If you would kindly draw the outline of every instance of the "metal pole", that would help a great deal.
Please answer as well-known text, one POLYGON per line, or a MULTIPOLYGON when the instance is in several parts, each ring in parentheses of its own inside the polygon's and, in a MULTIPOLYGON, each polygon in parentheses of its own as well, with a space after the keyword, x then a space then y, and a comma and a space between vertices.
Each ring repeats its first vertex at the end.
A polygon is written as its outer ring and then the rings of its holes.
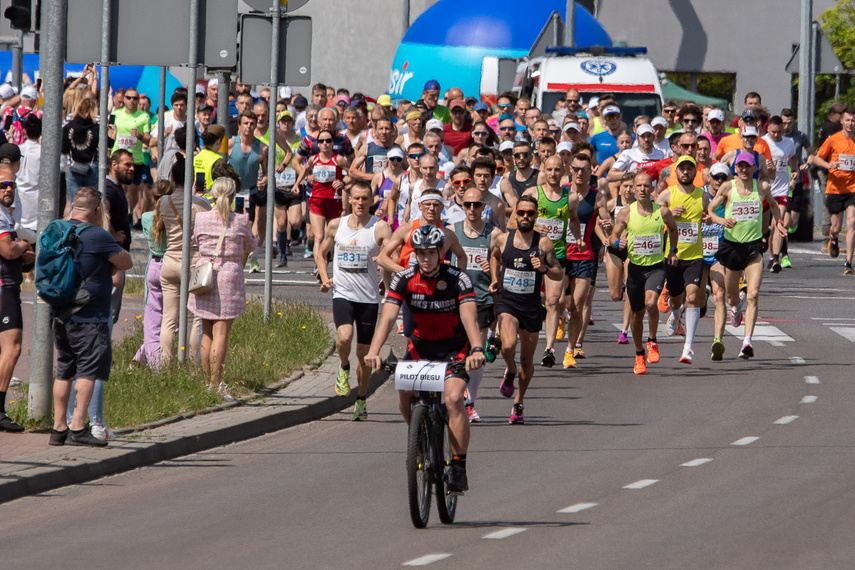
POLYGON ((281 12, 279 0, 273 0, 272 11, 271 52, 269 114, 267 181, 266 227, 264 248, 265 254, 264 287, 264 301, 263 318, 264 322, 269 322, 272 310, 273 230, 275 204, 274 199, 275 188, 276 150, 276 140, 278 121, 276 117, 276 106, 278 99, 280 45, 281 12))
POLYGON ((17 89, 19 94, 22 88, 23 78, 23 58, 24 36, 24 30, 17 30, 17 41, 12 50, 12 85, 17 89))
POLYGON ((165 110, 166 104, 165 100, 166 96, 166 85, 167 69, 164 65, 160 67, 159 88, 159 100, 160 102, 157 114, 158 114, 157 156, 159 161, 163 155, 164 151, 165 136, 165 110))
POLYGON ((223 71, 217 72, 218 82, 217 113, 217 123, 224 127, 228 137, 229 133, 229 103, 230 81, 230 74, 223 71))
MULTIPOLYGON (((196 133, 195 128, 191 128, 195 119, 195 91, 198 69, 199 15, 199 0, 191 0, 190 5, 189 46, 189 55, 188 60, 190 75, 188 87, 187 109, 187 124, 185 144, 185 173, 183 214, 182 264, 181 268, 178 361, 185 362, 187 358, 188 326, 188 313, 187 308, 189 296, 188 290, 191 273, 191 215, 194 180, 194 167, 193 162, 196 133)), ((190 331, 195 335, 199 331, 190 331)))
POLYGON ((559 30, 558 21, 561 17, 555 11, 552 16, 553 32, 552 45, 557 46, 562 46, 563 37, 560 37, 559 30))
POLYGON ((567 0, 566 5, 565 31, 564 38, 564 45, 568 47, 575 47, 575 29, 576 25, 575 7, 576 3, 575 0, 567 0))
POLYGON ((411 7, 410 4, 410 0, 402 0, 403 5, 402 32, 402 38, 406 33, 410 26, 410 11, 411 7))
POLYGON ((816 92, 816 81, 818 64, 818 52, 819 26, 818 22, 812 22, 812 32, 810 38, 810 53, 811 57, 810 74, 808 84, 809 89, 808 112, 808 131, 804 131, 810 136, 814 132, 815 126, 816 92))
MULTIPOLYGON (((60 185, 60 166, 62 123, 63 65, 65 40, 66 0, 43 0, 41 14, 42 22, 40 28, 46 40, 42 43, 40 69, 44 84, 43 124, 40 171, 38 229, 41 233, 50 222, 58 217, 58 192, 60 185)), ((30 371, 28 401, 28 416, 43 424, 50 422, 54 356, 51 326, 50 308, 36 297, 30 359, 30 371)))
POLYGON ((102 26, 101 49, 99 117, 98 178, 98 189, 104 203, 106 194, 106 177, 109 165, 108 155, 109 151, 108 144, 109 110, 108 106, 110 94, 109 72, 110 68, 110 44, 112 9, 112 0, 102 0, 102 26))
POLYGON ((813 141, 813 134, 810 130, 809 117, 811 113, 809 109, 809 82, 811 75, 811 67, 812 59, 810 51, 811 41, 812 0, 801 0, 801 19, 799 61, 799 85, 798 108, 798 129, 809 136, 813 141))
POLYGON ((834 99, 835 101, 839 101, 840 97, 840 92, 841 74, 837 73, 839 74, 835 74, 835 90, 834 99))

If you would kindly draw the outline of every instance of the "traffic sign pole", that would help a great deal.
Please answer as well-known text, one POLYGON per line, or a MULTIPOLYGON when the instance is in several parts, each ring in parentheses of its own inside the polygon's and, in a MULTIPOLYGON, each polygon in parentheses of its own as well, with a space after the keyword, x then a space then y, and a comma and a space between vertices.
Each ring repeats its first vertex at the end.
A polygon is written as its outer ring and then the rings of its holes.
POLYGON ((273 226, 275 205, 274 196, 276 189, 275 179, 276 165, 276 147, 278 122, 276 114, 278 95, 279 72, 281 13, 280 0, 273 0, 271 11, 272 20, 270 81, 268 145, 266 218, 265 223, 266 227, 264 248, 265 254, 264 299, 263 322, 269 322, 272 310, 273 226))

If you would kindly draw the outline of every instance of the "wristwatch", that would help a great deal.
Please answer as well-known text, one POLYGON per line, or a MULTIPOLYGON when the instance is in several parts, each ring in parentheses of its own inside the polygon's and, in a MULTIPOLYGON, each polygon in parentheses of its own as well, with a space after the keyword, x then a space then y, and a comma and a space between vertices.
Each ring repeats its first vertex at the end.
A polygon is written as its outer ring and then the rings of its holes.
POLYGON ((474 347, 470 349, 470 354, 478 352, 482 353, 486 352, 485 351, 483 347, 474 347))

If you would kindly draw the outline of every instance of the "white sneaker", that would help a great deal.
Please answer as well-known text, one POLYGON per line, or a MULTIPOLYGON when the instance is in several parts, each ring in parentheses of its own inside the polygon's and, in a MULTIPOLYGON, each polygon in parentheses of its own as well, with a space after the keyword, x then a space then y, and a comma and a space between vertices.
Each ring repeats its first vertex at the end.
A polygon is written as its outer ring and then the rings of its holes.
POLYGON ((221 382, 218 387, 218 394, 222 397, 224 402, 234 402, 235 398, 229 394, 227 383, 221 382))
POLYGON ((681 363, 688 364, 692 364, 693 360, 694 353, 692 349, 688 348, 684 348, 680 360, 681 363))
POLYGON ((666 322, 666 332, 669 337, 675 335, 679 326, 680 321, 675 315, 672 310, 666 322))
POLYGON ((101 426, 96 424, 92 424, 90 428, 91 433, 93 437, 102 441, 109 440, 115 440, 116 438, 114 432, 105 426, 101 426))

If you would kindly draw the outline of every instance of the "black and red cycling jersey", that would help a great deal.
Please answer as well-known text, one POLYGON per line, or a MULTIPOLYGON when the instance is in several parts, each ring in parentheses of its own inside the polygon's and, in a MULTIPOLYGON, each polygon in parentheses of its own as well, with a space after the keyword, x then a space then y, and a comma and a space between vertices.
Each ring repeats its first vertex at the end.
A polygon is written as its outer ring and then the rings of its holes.
POLYGON ((394 274, 385 300, 400 306, 406 303, 415 322, 414 336, 424 340, 436 340, 459 339, 465 343, 467 338, 459 314, 459 306, 464 303, 477 301, 471 280, 467 274, 452 266, 440 264, 438 273, 431 277, 423 276, 416 265, 394 274))

